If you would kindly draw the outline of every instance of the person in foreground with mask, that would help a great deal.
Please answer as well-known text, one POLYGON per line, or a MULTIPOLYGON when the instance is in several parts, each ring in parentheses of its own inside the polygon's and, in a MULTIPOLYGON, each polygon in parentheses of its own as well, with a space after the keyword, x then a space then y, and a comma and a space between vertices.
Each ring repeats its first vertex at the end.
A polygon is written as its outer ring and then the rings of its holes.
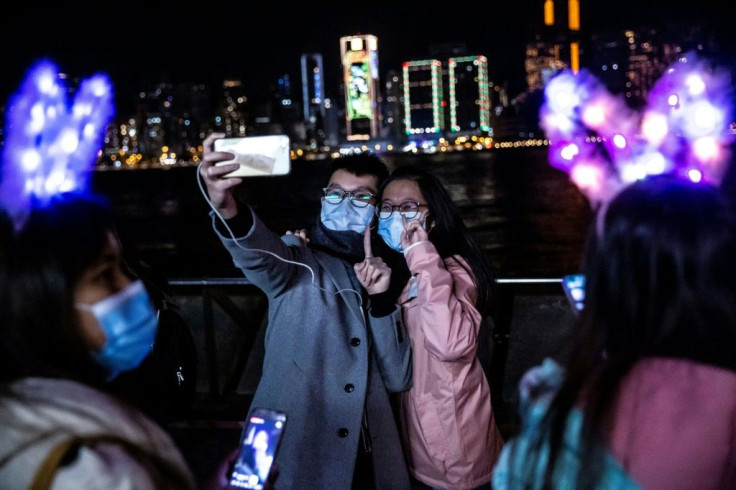
POLYGON ((506 443, 493 472, 493 487, 498 490, 563 488, 568 489, 733 490, 736 484, 736 231, 733 208, 721 185, 732 167, 731 96, 732 73, 693 53, 684 53, 665 72, 651 90, 645 113, 627 112, 591 73, 563 71, 548 82, 540 115, 549 142, 550 163, 569 173, 571 181, 586 197, 594 210, 582 263, 585 296, 568 354, 558 361, 549 357, 523 374, 519 386, 520 431, 506 443), (689 125, 704 106, 713 110, 698 123, 699 131, 688 131, 689 125), (655 113, 661 130, 654 137, 647 122, 655 113), (700 152, 703 141, 708 141, 708 152, 700 152), (597 110, 595 118, 579 116, 597 110), (560 165, 562 153, 568 157, 566 165, 560 165), (618 139, 618 145, 603 144, 618 139))
POLYGON ((108 385, 122 373, 137 368, 151 351, 157 332, 157 315, 142 282, 128 275, 123 263, 110 209, 106 201, 94 195, 60 193, 43 206, 32 210, 19 232, 4 225, 4 306, 0 331, 3 340, 0 346, 0 487, 5 488, 77 488, 195 488, 193 477, 178 449, 168 435, 141 412, 108 392, 108 385))
POLYGON ((490 488, 491 470, 503 444, 492 410, 490 388, 477 354, 477 339, 484 315, 490 305, 493 274, 482 252, 460 218, 459 211, 441 182, 422 168, 406 164, 396 168, 382 186, 378 206, 378 233, 388 246, 397 253, 395 259, 386 257, 393 270, 392 281, 400 286, 398 299, 412 348, 413 386, 410 390, 399 394, 401 432, 414 488, 446 488, 459 489, 490 488))
POLYGON ((393 488, 409 488, 409 480, 388 395, 411 387, 411 352, 397 305, 373 300, 387 290, 391 272, 381 259, 372 255, 370 225, 375 215, 375 194, 388 172, 384 163, 375 155, 359 155, 335 159, 321 199, 320 220, 310 229, 307 247, 298 234, 281 237, 267 228, 247 204, 236 201, 233 191, 242 179, 223 177, 238 168, 238 164, 214 165, 234 158, 231 153, 214 151, 214 141, 225 136, 216 132, 204 139, 204 154, 199 173, 206 185, 215 231, 247 279, 267 294, 269 307, 262 376, 250 406, 280 410, 287 414, 288 420, 276 461, 279 468, 278 488, 393 488))

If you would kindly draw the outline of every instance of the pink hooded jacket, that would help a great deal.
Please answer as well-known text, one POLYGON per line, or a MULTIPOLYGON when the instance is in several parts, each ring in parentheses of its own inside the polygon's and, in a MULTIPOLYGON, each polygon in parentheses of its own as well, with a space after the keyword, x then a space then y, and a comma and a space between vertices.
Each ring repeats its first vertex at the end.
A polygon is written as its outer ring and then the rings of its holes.
POLYGON ((609 445, 612 452, 630 476, 646 489, 736 489, 736 372, 686 360, 663 358, 650 358, 638 362, 624 380, 614 405, 609 445))
POLYGON ((476 290, 466 262, 460 256, 442 260, 432 242, 415 243, 406 253, 407 264, 412 275, 399 299, 412 349, 413 363, 413 388, 400 394, 401 431, 410 473, 423 483, 436 487, 456 489, 469 489, 490 482, 492 468, 500 452, 503 441, 493 416, 489 386, 483 369, 477 358, 477 337, 482 318, 475 306, 476 290))

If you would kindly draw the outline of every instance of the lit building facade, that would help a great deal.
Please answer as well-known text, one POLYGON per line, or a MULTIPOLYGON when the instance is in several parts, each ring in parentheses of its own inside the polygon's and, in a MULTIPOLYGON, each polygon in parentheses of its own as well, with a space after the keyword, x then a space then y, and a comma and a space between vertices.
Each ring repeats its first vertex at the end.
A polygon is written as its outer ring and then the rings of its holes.
POLYGON ((569 65, 561 57, 561 48, 560 44, 545 42, 538 39, 535 43, 526 45, 525 62, 525 70, 527 86, 529 91, 542 90, 545 85, 554 75, 563 70, 569 65))
POLYGON ((249 120, 249 112, 247 108, 248 98, 245 93, 245 88, 243 82, 238 79, 225 79, 222 84, 222 105, 220 113, 216 121, 216 129, 223 132, 229 137, 242 137, 251 132, 251 128, 248 126, 249 120))
POLYGON ((324 143, 325 137, 324 125, 325 113, 324 74, 323 68, 322 55, 317 53, 308 53, 301 56, 301 72, 303 116, 306 133, 306 143, 309 145, 320 145, 324 143))
POLYGON ((535 42, 526 46, 525 68, 527 85, 529 91, 541 90, 551 78, 560 71, 569 68, 575 73, 579 72, 580 60, 580 9, 579 0, 571 0, 563 1, 545 0, 543 8, 544 29, 542 33, 536 36, 535 42), (560 20, 567 18, 566 24, 560 20))
POLYGON ((381 115, 378 105, 380 96, 379 85, 378 60, 377 37, 372 35, 341 36, 340 41, 341 55, 345 93, 346 137, 348 141, 363 140, 378 138, 381 124, 381 115))
POLYGON ((677 60, 683 53, 703 50, 712 45, 711 33, 703 26, 698 24, 666 23, 656 27, 650 26, 636 27, 624 30, 600 30, 592 36, 590 46, 586 51, 588 69, 605 84, 610 91, 622 94, 631 106, 644 106, 650 90, 671 64, 677 60))
POLYGON ((490 104, 488 70, 488 62, 484 56, 451 57, 448 61, 449 115, 450 124, 448 129, 450 133, 463 132, 461 133, 490 132, 490 104))
POLYGON ((402 143, 405 139, 405 122, 403 102, 404 102, 402 76, 396 70, 389 70, 386 75, 385 87, 384 122, 387 129, 387 138, 397 143, 402 143))
POLYGON ((403 63, 404 119, 405 133, 410 136, 417 135, 439 135, 445 128, 444 107, 442 65, 441 61, 435 59, 427 60, 409 61, 403 63))

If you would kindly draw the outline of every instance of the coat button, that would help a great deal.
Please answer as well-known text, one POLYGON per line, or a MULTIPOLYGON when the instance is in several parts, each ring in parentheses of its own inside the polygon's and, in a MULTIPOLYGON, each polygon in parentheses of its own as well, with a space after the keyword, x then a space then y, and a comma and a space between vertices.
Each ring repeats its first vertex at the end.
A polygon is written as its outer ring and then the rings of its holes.
POLYGON ((359 338, 355 337, 354 337, 350 339, 350 345, 355 347, 360 345, 361 341, 359 338))
POLYGON ((348 436, 349 432, 347 428, 340 428, 339 430, 338 428, 337 434, 339 437, 344 438, 348 436))
POLYGON ((348 393, 350 393, 354 391, 354 385, 352 384, 346 384, 344 388, 344 390, 348 393))

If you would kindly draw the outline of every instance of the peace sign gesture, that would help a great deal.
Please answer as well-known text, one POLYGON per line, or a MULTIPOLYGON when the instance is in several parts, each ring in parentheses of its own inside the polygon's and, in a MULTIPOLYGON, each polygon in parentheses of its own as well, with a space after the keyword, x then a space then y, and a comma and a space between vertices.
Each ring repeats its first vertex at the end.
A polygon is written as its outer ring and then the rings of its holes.
POLYGON ((358 280, 370 295, 385 292, 389 288, 391 274, 391 270, 381 257, 373 257, 371 243, 371 232, 370 227, 366 227, 364 235, 364 247, 365 257, 364 261, 355 264, 354 269, 358 280))

